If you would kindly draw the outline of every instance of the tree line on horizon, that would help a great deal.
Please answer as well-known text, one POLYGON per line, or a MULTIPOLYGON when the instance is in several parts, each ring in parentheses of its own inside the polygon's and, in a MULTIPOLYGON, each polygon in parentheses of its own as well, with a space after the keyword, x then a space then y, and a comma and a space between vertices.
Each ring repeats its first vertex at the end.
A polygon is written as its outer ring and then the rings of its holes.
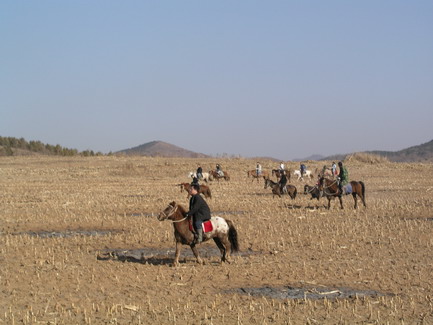
POLYGON ((87 150, 79 152, 77 149, 72 149, 63 147, 58 144, 56 145, 45 144, 40 141, 28 141, 23 138, 7 137, 0 137, 0 156, 12 156, 16 155, 18 150, 28 151, 30 152, 47 155, 66 156, 99 156, 104 155, 100 152, 95 153, 93 150, 87 150))

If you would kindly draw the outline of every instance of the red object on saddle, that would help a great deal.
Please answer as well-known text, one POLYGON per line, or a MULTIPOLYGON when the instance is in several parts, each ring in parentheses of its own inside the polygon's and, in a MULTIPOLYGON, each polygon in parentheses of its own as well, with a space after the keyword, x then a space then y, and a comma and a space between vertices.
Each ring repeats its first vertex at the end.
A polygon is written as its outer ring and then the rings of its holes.
MULTIPOLYGON (((213 230, 213 226, 210 220, 208 220, 202 223, 203 232, 205 233, 210 232, 213 230)), ((192 217, 189 221, 189 227, 190 231, 195 232, 193 229, 192 221, 192 217)))

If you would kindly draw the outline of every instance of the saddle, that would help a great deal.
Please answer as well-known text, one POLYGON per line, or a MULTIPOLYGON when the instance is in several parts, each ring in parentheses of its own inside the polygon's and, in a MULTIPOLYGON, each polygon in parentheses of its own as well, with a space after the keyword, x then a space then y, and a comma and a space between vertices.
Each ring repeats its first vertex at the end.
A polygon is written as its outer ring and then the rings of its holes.
MULTIPOLYGON (((202 223, 203 233, 207 233, 212 231, 213 230, 213 226, 211 220, 207 220, 202 223)), ((192 219, 191 217, 189 220, 189 228, 191 232, 195 233, 195 230, 193 226, 192 219)))
POLYGON ((348 195, 352 193, 353 190, 351 185, 349 182, 347 185, 343 186, 343 193, 344 195, 348 195))

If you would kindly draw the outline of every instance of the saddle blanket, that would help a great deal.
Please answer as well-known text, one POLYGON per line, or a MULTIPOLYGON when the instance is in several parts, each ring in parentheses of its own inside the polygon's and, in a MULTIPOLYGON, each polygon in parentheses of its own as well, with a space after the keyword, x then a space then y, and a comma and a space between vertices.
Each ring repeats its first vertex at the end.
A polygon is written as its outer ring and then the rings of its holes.
MULTIPOLYGON (((213 226, 211 220, 208 220, 202 223, 203 233, 205 233, 213 231, 213 226)), ((189 222, 189 227, 190 231, 194 232, 193 226, 192 223, 192 218, 189 222)))
POLYGON ((347 195, 351 194, 353 190, 351 185, 349 182, 347 185, 343 186, 343 190, 345 195, 347 195))

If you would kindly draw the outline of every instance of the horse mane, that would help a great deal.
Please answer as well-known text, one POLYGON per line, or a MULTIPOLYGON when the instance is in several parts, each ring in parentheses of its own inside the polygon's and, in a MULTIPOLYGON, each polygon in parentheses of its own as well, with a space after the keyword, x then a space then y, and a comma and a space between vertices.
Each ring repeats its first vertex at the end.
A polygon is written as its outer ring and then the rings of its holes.
POLYGON ((178 204, 178 208, 182 215, 184 216, 187 212, 186 210, 182 205, 178 204))
POLYGON ((180 204, 178 204, 174 201, 169 204, 173 206, 177 205, 180 212, 184 217, 186 213, 187 212, 185 208, 180 204))

